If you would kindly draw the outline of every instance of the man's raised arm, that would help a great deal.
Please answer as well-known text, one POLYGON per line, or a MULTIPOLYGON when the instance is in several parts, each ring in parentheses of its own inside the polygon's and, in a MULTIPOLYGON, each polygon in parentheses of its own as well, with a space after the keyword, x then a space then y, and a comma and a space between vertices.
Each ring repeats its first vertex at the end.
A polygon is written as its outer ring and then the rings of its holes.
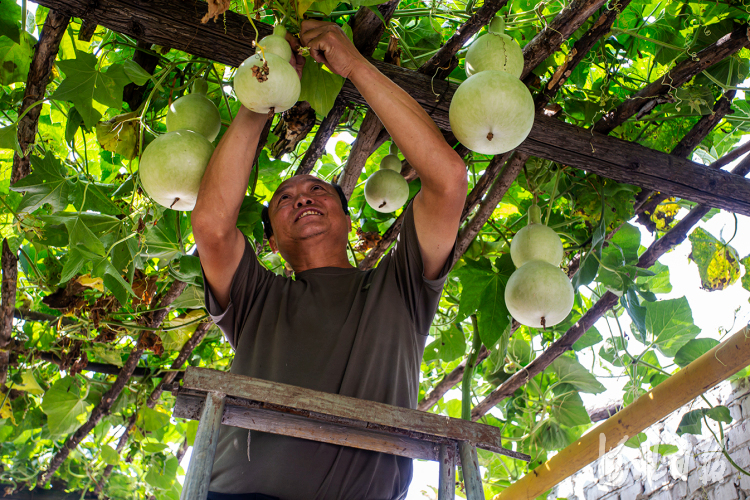
POLYGON ((467 177, 465 163, 445 140, 437 126, 418 103, 401 88, 380 72, 359 53, 340 28, 335 24, 316 21, 303 21, 301 39, 304 45, 310 46, 312 56, 319 62, 325 63, 333 72, 350 79, 379 118, 409 163, 418 173, 423 187, 413 202, 414 217, 424 268, 424 276, 428 279, 436 278, 443 267, 454 245, 467 190, 467 177))
POLYGON ((229 302, 231 282, 244 251, 244 237, 236 226, 240 208, 246 192, 254 158, 260 135, 267 118, 266 115, 255 113, 242 106, 216 148, 203 176, 195 207, 191 216, 194 237, 197 245, 202 266, 209 286, 220 306, 225 309, 229 302))

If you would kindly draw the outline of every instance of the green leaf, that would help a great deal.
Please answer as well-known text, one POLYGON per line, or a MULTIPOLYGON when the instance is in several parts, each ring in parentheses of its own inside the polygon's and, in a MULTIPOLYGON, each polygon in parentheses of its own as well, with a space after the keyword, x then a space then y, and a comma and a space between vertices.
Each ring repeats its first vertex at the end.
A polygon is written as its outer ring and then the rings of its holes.
POLYGON ((179 464, 175 456, 171 456, 165 460, 161 458, 154 457, 151 462, 146 475, 144 479, 147 483, 155 488, 162 489, 169 489, 176 477, 177 471, 179 464))
POLYGON ((710 291, 721 290, 731 285, 738 279, 740 274, 739 257, 734 248, 721 242, 701 228, 697 228, 688 236, 692 246, 692 251, 689 258, 695 262, 698 266, 703 288, 710 291))
POLYGON ((561 449, 568 445, 569 439, 565 432, 558 423, 552 420, 546 420, 538 430, 541 441, 541 446, 546 450, 551 451, 561 449))
POLYGON ((66 122, 65 135, 65 139, 67 143, 71 143, 75 140, 75 135, 83 123, 83 119, 80 114, 75 107, 71 107, 68 113, 68 117, 66 122))
POLYGON ((122 108, 122 92, 125 85, 130 81, 125 72, 122 64, 112 64, 105 72, 99 71, 97 58, 91 53, 79 52, 76 58, 56 62, 61 70, 65 73, 66 77, 60 85, 50 97, 56 100, 73 102, 88 128, 93 127, 101 117, 100 113, 93 108, 93 100, 116 109, 122 108))
POLYGON ((123 69, 126 75, 130 80, 132 82, 139 86, 143 86, 151 79, 151 75, 136 62, 131 59, 123 62, 123 69))
POLYGON ((686 433, 700 435, 702 430, 702 426, 701 422, 705 413, 705 409, 696 409, 698 410, 693 410, 684 414, 677 428, 676 433, 681 436, 686 433))
POLYGON ((339 0, 319 0, 312 3, 310 10, 322 12, 326 16, 330 16, 334 8, 339 4, 339 0))
POLYGON ((1 35, 10 39, 15 43, 19 43, 21 30, 22 8, 13 0, 2 0, 0 3, 0 35, 1 35))
POLYGON ((497 272, 493 270, 489 260, 483 257, 476 261, 469 259, 465 260, 466 264, 454 272, 463 287, 458 314, 458 320, 464 319, 476 311, 478 315, 480 336, 485 346, 490 347, 494 346, 502 336, 509 322, 509 315, 504 299, 505 286, 508 279, 515 269, 510 256, 507 254, 495 260, 497 272))
POLYGON ((729 409, 725 406, 717 406, 706 411, 706 416, 718 422, 726 423, 728 424, 732 422, 732 418, 729 409))
POLYGON ((150 226, 147 231, 145 240, 146 244, 145 254, 150 258, 156 258, 163 259, 168 262, 182 255, 183 251, 180 241, 186 241, 190 231, 189 222, 187 216, 183 213, 179 213, 180 219, 180 224, 181 236, 178 237, 178 233, 176 225, 176 219, 178 212, 167 209, 159 220, 156 226, 150 226))
POLYGON ((580 351, 584 349, 595 345, 602 341, 603 338, 596 328, 592 326, 593 327, 590 328, 573 344, 572 348, 577 351, 580 351))
POLYGON ((193 446, 197 432, 199 421, 195 420, 191 420, 187 423, 186 438, 188 446, 193 446))
POLYGON ((718 340, 705 338, 707 339, 692 339, 679 349, 675 355, 674 360, 676 364, 682 368, 686 366, 719 344, 718 340))
POLYGON ((645 290, 657 294, 665 294, 671 292, 672 288, 670 280, 670 276, 669 267, 658 262, 648 269, 655 275, 651 276, 639 275, 635 283, 645 290))
POLYGON ((558 376, 559 382, 569 384, 575 387, 581 392, 592 393, 596 394, 605 391, 604 386, 597 380, 595 376, 584 367, 575 359, 569 356, 559 356, 550 366, 553 372, 558 376))
POLYGON ((662 456, 668 456, 676 453, 680 450, 677 446, 669 444, 660 444, 656 445, 650 446, 650 450, 655 453, 657 453, 662 456))
POLYGON ((136 425, 144 432, 154 432, 168 425, 170 421, 170 415, 158 411, 144 406, 139 412, 136 421, 136 425))
POLYGON ((299 97, 299 101, 307 101, 318 114, 327 115, 333 106, 334 102, 344 83, 344 78, 329 71, 324 68, 323 64, 317 63, 312 57, 307 56, 303 71, 301 82, 301 93, 299 97))
POLYGON ((15 191, 25 191, 25 195, 17 208, 18 212, 32 213, 44 204, 49 203, 55 211, 60 211, 66 208, 71 199, 75 184, 67 178, 67 171, 49 149, 43 159, 33 156, 29 157, 32 167, 32 173, 9 188, 15 191))
POLYGON ((428 362, 439 359, 445 362, 450 362, 462 356, 466 351, 466 342, 464 334, 454 324, 450 324, 446 329, 440 331, 440 337, 434 341, 425 348, 424 361, 428 362))
POLYGON ((602 246, 605 240, 606 234, 606 220, 602 213, 599 223, 594 231, 592 238, 592 244, 590 250, 582 259, 579 269, 572 278, 572 285, 576 290, 581 286, 588 285, 597 275, 602 253, 602 246))
POLYGON ((555 398, 552 403, 552 415, 560 424, 572 427, 587 424, 591 422, 589 415, 584 406, 580 395, 574 391, 570 391, 555 398))
POLYGON ((635 449, 640 448, 641 445, 647 441, 647 437, 646 434, 641 432, 627 440, 624 444, 626 447, 635 449))
POLYGON ((116 450, 109 445, 103 445, 101 448, 101 457, 103 461, 109 465, 115 466, 119 464, 120 459, 119 455, 116 450))
POLYGON ((8 37, 0 37, 0 84, 5 85, 22 82, 26 82, 33 54, 36 41, 32 36, 25 32, 18 43, 14 42, 8 37))
POLYGON ((667 357, 674 357, 677 351, 700 333, 700 329, 693 323, 692 312, 686 298, 682 297, 677 299, 666 300, 645 303, 646 312, 645 321, 645 326, 658 350, 667 357))
POLYGON ((17 126, 18 125, 14 124, 9 126, 0 128, 0 151, 5 149, 14 151, 20 155, 24 154, 17 139, 17 126))
POLYGON ((41 406, 43 411, 47 416, 47 427, 51 435, 57 436, 70 434, 86 421, 88 405, 85 400, 86 393, 75 378, 68 376, 55 382, 45 394, 41 406))

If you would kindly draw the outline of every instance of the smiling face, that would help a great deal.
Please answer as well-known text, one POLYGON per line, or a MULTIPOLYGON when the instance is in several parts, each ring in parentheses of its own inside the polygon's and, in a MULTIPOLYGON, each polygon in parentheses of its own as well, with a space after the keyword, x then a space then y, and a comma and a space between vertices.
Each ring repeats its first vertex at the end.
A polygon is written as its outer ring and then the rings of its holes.
POLYGON ((351 219, 344 213, 338 193, 329 183, 310 175, 300 175, 283 182, 275 192, 269 204, 268 211, 274 234, 268 240, 273 251, 279 251, 287 261, 292 256, 301 253, 322 241, 341 248, 345 252, 347 236, 351 228, 351 219))

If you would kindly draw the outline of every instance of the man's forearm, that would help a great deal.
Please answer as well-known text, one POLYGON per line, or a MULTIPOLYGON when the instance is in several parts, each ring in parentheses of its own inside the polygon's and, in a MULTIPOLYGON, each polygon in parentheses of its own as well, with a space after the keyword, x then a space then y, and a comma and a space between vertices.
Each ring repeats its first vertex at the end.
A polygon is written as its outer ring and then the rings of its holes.
POLYGON ((441 132, 434 122, 419 104, 401 88, 380 72, 370 62, 364 61, 349 75, 350 79, 377 115, 405 157, 420 176, 423 185, 439 183, 446 179, 451 179, 460 164, 461 174, 465 173, 462 160, 446 142, 441 132))
POLYGON ((267 117, 249 110, 242 106, 215 150, 203 176, 195 208, 193 213, 194 225, 197 219, 211 225, 209 229, 223 235, 234 230, 241 205, 246 192, 254 158, 258 145, 259 138, 267 117))

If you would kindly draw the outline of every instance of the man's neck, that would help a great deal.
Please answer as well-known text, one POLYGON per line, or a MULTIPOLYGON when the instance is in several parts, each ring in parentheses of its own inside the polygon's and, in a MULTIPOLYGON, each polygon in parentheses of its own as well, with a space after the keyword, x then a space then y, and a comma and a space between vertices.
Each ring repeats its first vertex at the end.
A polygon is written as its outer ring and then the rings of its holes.
POLYGON ((334 249, 327 245, 323 246, 319 245, 309 246, 301 246, 298 251, 284 256, 296 273, 318 268, 330 267, 343 268, 353 268, 346 254, 346 249, 341 250, 337 248, 334 249))

